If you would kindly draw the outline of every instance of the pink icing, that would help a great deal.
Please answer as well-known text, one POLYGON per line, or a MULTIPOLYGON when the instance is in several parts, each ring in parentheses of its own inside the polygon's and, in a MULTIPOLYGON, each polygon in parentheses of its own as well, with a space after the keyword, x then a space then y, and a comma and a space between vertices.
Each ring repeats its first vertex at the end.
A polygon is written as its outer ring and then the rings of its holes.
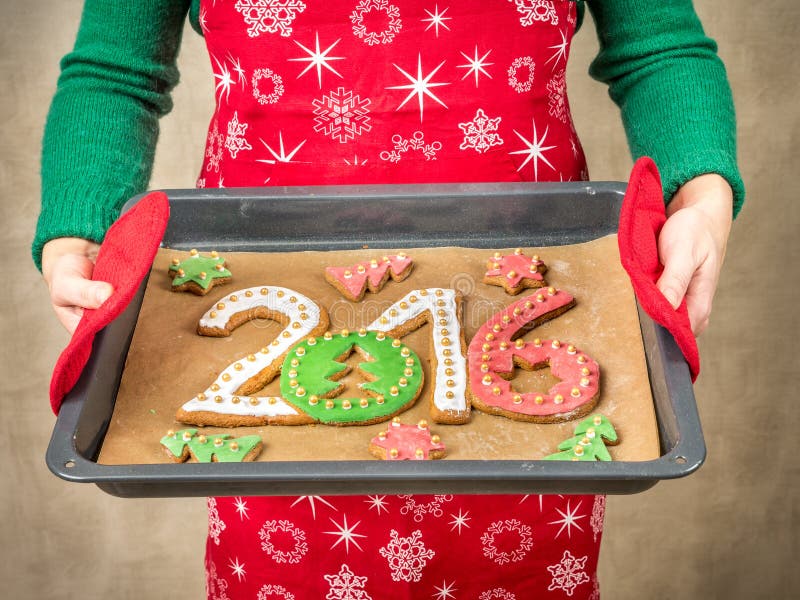
POLYGON ((502 276, 506 278, 510 287, 517 287, 524 278, 543 281, 543 275, 536 270, 532 273, 531 268, 532 264, 536 267, 544 263, 540 260, 535 260, 531 257, 521 254, 514 254, 490 259, 489 265, 498 264, 498 268, 489 268, 484 276, 489 277, 495 277, 502 276), (511 277, 507 277, 512 271, 516 274, 511 277))
POLYGON ((431 450, 444 450, 446 446, 442 442, 436 443, 432 441, 430 430, 426 427, 420 427, 416 425, 408 425, 392 422, 386 432, 384 440, 377 436, 371 440, 371 444, 386 450, 386 460, 427 460, 431 450), (416 455, 416 449, 422 449, 423 453, 422 459, 416 455), (398 453, 396 457, 392 457, 390 453, 391 449, 397 449, 398 453))
POLYGON ((373 266, 371 261, 366 261, 345 267, 327 267, 326 272, 343 286, 352 297, 360 297, 368 282, 371 288, 378 288, 388 269, 393 278, 397 277, 411 265, 412 259, 407 256, 390 255, 384 258, 377 259, 377 265, 373 266), (359 267, 363 267, 363 273, 359 272, 359 267), (345 276, 346 272, 350 273, 349 277, 345 276))
POLYGON ((496 314, 481 327, 471 341, 468 352, 469 379, 472 391, 483 403, 511 412, 535 416, 547 416, 570 413, 592 399, 599 391, 599 366, 593 359, 568 343, 551 340, 526 341, 519 346, 513 338, 528 323, 570 304, 573 299, 570 294, 550 288, 517 301, 496 314), (545 393, 528 392, 523 393, 513 390, 511 382, 499 376, 513 374, 515 356, 532 365, 549 364, 552 374, 562 380, 545 393), (521 396, 521 402, 514 402, 515 396, 521 396), (559 394, 562 398, 560 403, 554 402, 559 394), (519 309, 519 315, 514 314, 514 309, 519 309), (536 397, 541 398, 541 403, 536 403, 536 397), (495 330, 495 325, 499 325, 499 331, 495 330), (487 334, 493 338, 487 340, 487 334))

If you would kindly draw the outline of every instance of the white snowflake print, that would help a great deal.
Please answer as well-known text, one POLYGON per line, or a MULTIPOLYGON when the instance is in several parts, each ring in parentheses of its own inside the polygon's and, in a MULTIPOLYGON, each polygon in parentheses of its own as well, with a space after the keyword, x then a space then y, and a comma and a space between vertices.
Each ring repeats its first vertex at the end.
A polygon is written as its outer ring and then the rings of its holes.
POLYGON ((606 506, 606 496, 602 495, 595 496, 590 521, 590 525, 593 531, 594 537, 594 541, 596 541, 598 536, 603 530, 604 518, 606 506))
POLYGON ((332 91, 320 99, 313 100, 315 119, 314 131, 327 135, 341 143, 346 143, 365 132, 369 132, 372 127, 370 120, 368 107, 372 101, 368 99, 362 99, 350 90, 340 87, 336 91, 332 91))
POLYGON ((249 124, 243 124, 238 121, 238 113, 235 111, 233 117, 228 124, 227 131, 227 136, 225 140, 225 147, 229 152, 231 157, 235 159, 239 151, 244 150, 251 150, 252 148, 245 138, 246 131, 249 124))
POLYGON ((497 132, 502 117, 493 118, 489 118, 481 108, 479 108, 473 120, 469 122, 457 124, 464 134, 464 138, 459 148, 462 150, 473 149, 479 153, 484 153, 491 147, 497 145, 502 145, 503 141, 497 132))
MULTIPOLYGON (((368 496, 368 499, 363 501, 369 503, 369 510, 375 509, 380 516, 382 510, 388 512, 386 496, 381 496, 376 495, 372 496, 368 496)), ((352 163, 345 159, 345 162, 349 165, 363 165, 367 159, 365 159, 361 163, 356 155, 352 163)))
POLYGON ((486 71, 484 67, 495 65, 485 61, 492 50, 489 50, 480 57, 478 55, 478 48, 476 44, 474 50, 474 56, 471 57, 463 52, 460 52, 463 57, 468 61, 467 64, 461 65, 457 65, 457 68, 463 68, 468 69, 462 77, 462 81, 466 77, 474 72, 475 80, 476 89, 479 85, 479 77, 481 73, 490 79, 492 79, 491 75, 486 71))
MULTIPOLYGON (((424 133, 420 131, 415 131, 409 139, 398 134, 392 135, 392 143, 395 145, 391 151, 382 151, 379 156, 382 160, 396 163, 400 161, 403 154, 412 151, 421 151, 427 160, 436 160, 436 154, 442 149, 442 144, 437 141, 427 144, 424 139, 424 133)), ((407 496, 399 496, 403 498, 407 496)))
POLYGON ((249 37, 256 37, 264 33, 275 33, 279 32, 282 37, 291 37, 292 29, 291 25, 297 15, 305 10, 306 6, 301 0, 237 0, 235 10, 243 15, 245 24, 249 26, 247 30, 249 37))
POLYGON ((337 575, 324 575, 325 580, 329 583, 330 588, 326 596, 326 600, 372 600, 370 595, 363 589, 368 579, 366 576, 355 576, 346 563, 342 565, 337 575))
POLYGON ((439 35, 439 26, 449 31, 450 29, 445 22, 445 21, 453 19, 449 17, 444 16, 450 8, 445 8, 443 12, 439 13, 438 4, 436 4, 433 14, 428 9, 424 9, 429 16, 429 18, 422 19, 423 22, 429 22, 429 24, 424 31, 427 31, 434 26, 437 39, 439 35))
POLYGON ((553 0, 508 0, 515 3, 518 13, 520 13, 520 24, 525 27, 530 26, 535 22, 549 22, 553 25, 558 25, 558 16, 555 9, 553 0))
POLYGON ((395 36, 402 28, 399 10, 396 6, 389 4, 387 0, 361 0, 350 15, 354 35, 369 45, 388 44, 392 42, 395 36), (382 31, 369 31, 365 23, 365 17, 369 20, 368 15, 374 11, 384 13, 383 20, 387 23, 382 31))
POLYGON ((554 537, 557 539, 566 528, 567 537, 571 538, 572 526, 581 531, 583 530, 578 521, 587 516, 577 514, 582 502, 581 500, 573 510, 570 505, 570 501, 568 500, 566 509, 566 513, 557 508, 556 510, 563 518, 549 523, 551 525, 561 525, 559 530, 554 537))
POLYGON ((592 578, 592 584, 593 588, 592 593, 589 600, 600 600, 600 594, 599 581, 596 572, 592 578))
POLYGON ((545 130, 541 138, 538 137, 535 121, 533 121, 533 132, 532 139, 528 140, 514 129, 514 132, 527 147, 526 149, 510 152, 510 154, 525 154, 527 156, 521 165, 517 169, 518 172, 522 170, 528 162, 533 161, 534 171, 534 181, 538 181, 538 168, 540 160, 554 170, 556 169, 547 159, 544 155, 545 151, 554 149, 557 146, 545 146, 546 137, 549 130, 549 125, 545 130))
POLYGON ((563 590, 568 596, 572 596, 576 586, 591 580, 584 570, 586 561, 588 557, 576 558, 567 550, 559 563, 546 567, 552 576, 552 581, 548 588, 548 591, 559 589, 563 590))
POLYGON ((521 561, 530 550, 533 544, 530 527, 515 519, 511 519, 503 521, 496 521, 486 530, 481 539, 483 546, 483 553, 486 557, 491 559, 499 565, 521 561), (503 534, 513 534, 518 538, 517 547, 510 551, 497 549, 497 536, 511 537, 503 534))
POLYGON ((451 532, 457 528, 460 536, 463 527, 470 528, 468 521, 472 520, 469 515, 469 511, 464 513, 460 508, 458 514, 451 513, 451 517, 454 519, 450 521, 451 526, 451 532))
POLYGON ((205 188, 206 186, 206 182, 205 178, 198 178, 196 182, 196 188, 205 188))
POLYGON ((504 589, 504 588, 499 587, 484 592, 479 596, 479 600, 517 600, 514 594, 504 589))
POLYGON ((236 511, 239 515, 241 521, 245 518, 249 519, 247 501, 239 497, 235 497, 233 501, 236 511))
POLYGON ((219 174, 220 165, 223 155, 225 137, 219 132, 218 121, 215 117, 212 128, 207 137, 206 151, 205 155, 208 160, 206 166, 206 170, 213 170, 219 174))
POLYGON ((565 123, 569 117, 569 111, 567 103, 565 70, 562 70, 555 74, 551 81, 547 84, 548 98, 548 105, 549 114, 554 117, 565 123))
POLYGON ((531 56, 517 57, 512 63, 508 70, 508 84, 518 93, 529 92, 532 88, 534 77, 535 64, 531 56), (528 70, 527 78, 520 79, 519 75, 521 70, 528 70))
MULTIPOLYGON (((334 510, 339 510, 321 496, 312 496, 300 496, 291 504, 291 508, 293 508, 300 503, 307 502, 311 510, 312 517, 315 521, 316 517, 316 502, 323 504, 334 510)), ((291 162, 291 156, 302 146, 302 142, 290 155, 286 160, 281 160, 276 155, 276 160, 279 162, 291 162)), ((283 148, 281 140, 281 150, 283 148)))
POLYGON ((259 68, 254 71, 252 78, 252 92, 255 99, 262 105, 269 104, 276 104, 284 92, 284 88, 282 79, 279 75, 268 68, 259 68), (268 94, 261 90, 260 82, 265 79, 272 81, 272 89, 268 94))
POLYGON ((406 97, 397 108, 396 110, 400 110, 412 97, 417 96, 420 113, 420 121, 422 124, 423 119, 424 105, 424 99, 426 95, 446 109, 447 105, 432 92, 431 88, 450 85, 450 82, 431 82, 431 80, 446 61, 442 61, 426 76, 423 75, 423 71, 421 59, 421 53, 418 53, 418 65, 416 77, 408 73, 396 64, 392 64, 410 83, 403 85, 389 86, 385 89, 411 90, 406 97))
POLYGON ((432 501, 425 503, 417 503, 414 495, 399 495, 398 497, 405 501, 405 505, 401 508, 400 512, 404 515, 409 513, 413 513, 414 522, 421 522, 427 513, 437 518, 443 515, 442 503, 453 501, 453 495, 435 495, 432 501))
POLYGON ((262 541, 261 548, 265 552, 277 563, 283 563, 296 564, 304 557, 308 550, 305 532, 286 519, 277 521, 269 521, 264 524, 259 532, 259 536, 262 541), (274 533, 279 538, 291 537, 294 542, 294 547, 290 549, 277 549, 273 541, 273 537, 274 533))
POLYGON ((432 595, 435 600, 449 600, 455 598, 453 592, 458 591, 454 586, 456 582, 448 583, 444 580, 441 587, 435 586, 434 588, 436 593, 432 595))
POLYGON ((391 574, 394 581, 419 582, 422 576, 422 571, 429 559, 433 558, 435 551, 426 549, 421 539, 422 535, 421 530, 415 530, 410 537, 399 537, 397 530, 390 530, 391 541, 385 547, 379 549, 380 554, 385 557, 392 572, 391 574))
POLYGON ((220 519, 217 504, 217 500, 212 497, 207 498, 208 520, 208 536, 213 539, 216 545, 220 543, 219 538, 220 534, 225 530, 226 526, 224 522, 220 519))
POLYGON ((322 72, 323 68, 328 70, 342 79, 342 75, 329 64, 330 61, 339 60, 344 60, 345 57, 335 56, 327 56, 338 43, 341 39, 338 39, 329 46, 323 52, 320 48, 318 31, 315 35, 315 50, 311 50, 296 40, 293 42, 306 52, 307 56, 299 58, 289 58, 288 61, 293 62, 309 62, 308 66, 297 76, 298 79, 313 68, 316 68, 319 89, 322 85, 322 72))
POLYGON ((295 600, 295 596, 286 590, 283 586, 271 584, 267 584, 262 586, 258 593, 257 600, 276 600, 280 599, 287 600, 295 600))
POLYGON ((228 582, 217 576, 216 567, 213 561, 206 560, 206 567, 207 572, 206 579, 206 595, 209 600, 230 600, 227 594, 228 582))
POLYGON ((355 530, 361 522, 359 521, 352 525, 348 525, 347 520, 347 516, 343 515, 343 523, 336 523, 335 519, 330 519, 331 521, 337 529, 336 531, 327 531, 321 533, 337 536, 336 542, 331 546, 331 550, 343 542, 344 542, 346 553, 349 553, 349 546, 351 542, 356 547, 363 552, 363 550, 359 544, 357 538, 366 538, 367 536, 355 532, 355 530))

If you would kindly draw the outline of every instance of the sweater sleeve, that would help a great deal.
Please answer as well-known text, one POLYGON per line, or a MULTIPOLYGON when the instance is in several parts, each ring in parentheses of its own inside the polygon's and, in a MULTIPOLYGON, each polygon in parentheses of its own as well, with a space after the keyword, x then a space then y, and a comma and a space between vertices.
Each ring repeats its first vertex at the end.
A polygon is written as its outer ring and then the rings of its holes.
POLYGON ((728 181, 734 191, 734 215, 739 213, 745 194, 736 159, 736 128, 733 101, 724 66, 718 56, 716 43, 706 36, 690 0, 666 0, 659 2, 644 0, 588 0, 587 5, 595 21, 601 50, 590 66, 590 76, 608 84, 610 97, 620 108, 630 148, 634 158, 647 154, 654 159, 661 173, 665 198, 668 202, 680 186, 691 178, 706 173, 717 173, 728 181))
POLYGON ((149 180, 158 132, 158 119, 172 108, 170 92, 178 80, 176 59, 189 0, 145 0, 123 3, 112 0, 86 0, 74 49, 61 60, 61 73, 45 126, 41 168, 42 193, 40 214, 32 248, 34 262, 40 269, 42 247, 47 241, 59 237, 80 237, 100 242, 127 199, 145 189, 149 180))

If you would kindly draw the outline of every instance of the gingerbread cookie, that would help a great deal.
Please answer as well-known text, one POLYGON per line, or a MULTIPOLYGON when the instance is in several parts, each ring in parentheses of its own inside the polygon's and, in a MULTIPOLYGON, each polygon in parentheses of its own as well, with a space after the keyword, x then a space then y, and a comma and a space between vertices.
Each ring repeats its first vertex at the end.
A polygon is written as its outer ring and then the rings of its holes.
POLYGON ((440 423, 455 424, 467 422, 470 417, 470 404, 467 399, 468 380, 467 375, 466 346, 463 327, 461 323, 462 297, 456 290, 440 288, 430 288, 411 291, 390 307, 377 319, 368 326, 369 330, 383 331, 390 335, 401 338, 427 323, 431 326, 431 371, 433 378, 429 400, 432 421, 440 423))
POLYGON ((482 281, 487 284, 503 287, 508 294, 516 295, 525 289, 545 287, 546 283, 543 276, 547 269, 545 263, 536 255, 530 257, 525 255, 521 248, 517 248, 512 255, 501 255, 498 251, 487 263, 487 270, 482 281))
POLYGON ((209 256, 202 256, 197 250, 191 249, 189 258, 183 261, 174 257, 167 273, 172 279, 172 291, 187 291, 199 295, 206 295, 215 285, 221 285, 230 281, 232 276, 230 271, 226 267, 226 261, 213 250, 209 256))
POLYGON ((424 375, 418 356, 398 339, 394 339, 384 333, 362 329, 357 332, 343 330, 337 333, 327 332, 323 336, 304 340, 291 349, 284 361, 281 377, 281 394, 286 401, 318 422, 334 425, 365 425, 384 421, 413 406, 423 386, 424 375), (365 393, 358 397, 340 397, 344 386, 337 382, 351 370, 343 361, 354 351, 358 352, 364 359, 357 367, 358 373, 368 381, 358 386, 365 393))
POLYGON ((440 459, 445 456, 445 446, 438 435, 431 434, 426 421, 422 420, 416 425, 406 425, 401 423, 399 418, 395 417, 386 431, 382 431, 370 441, 369 450, 371 454, 382 460, 417 460, 440 459))
POLYGON ((219 300, 199 320, 197 333, 218 337, 230 335, 235 328, 248 321, 257 318, 269 318, 286 324, 285 328, 270 344, 253 353, 235 361, 225 368, 210 386, 182 406, 176 414, 176 419, 184 423, 224 427, 253 426, 268 424, 299 424, 313 422, 313 419, 280 397, 258 397, 253 395, 280 374, 283 359, 294 345, 305 337, 319 335, 329 327, 328 313, 311 299, 291 289, 272 286, 261 286, 239 290, 219 300))
POLYGON ((473 406, 487 413, 500 415, 519 420, 541 423, 553 423, 582 417, 594 408, 599 398, 599 367, 594 360, 571 344, 555 340, 540 340, 526 341, 518 336, 574 307, 574 298, 568 293, 550 287, 545 290, 515 302, 493 316, 478 330, 470 344, 468 353, 470 392, 473 406), (553 376, 562 379, 546 393, 522 393, 514 390, 511 380, 515 366, 531 370, 549 366, 553 376))
POLYGON ((168 456, 175 462, 184 462, 191 458, 198 462, 204 463, 217 462, 249 462, 254 460, 260 453, 263 447, 262 439, 256 435, 232 438, 228 434, 198 435, 196 429, 184 429, 176 432, 170 431, 160 441, 168 456))
POLYGON ((390 278, 395 281, 402 281, 410 275, 413 266, 412 259, 403 253, 384 256, 380 260, 374 259, 345 267, 326 267, 325 272, 325 279, 333 286, 346 298, 352 301, 357 302, 361 300, 368 289, 372 294, 380 291, 390 278))
POLYGON ((574 431, 574 437, 568 439, 558 445, 560 452, 546 456, 543 460, 595 461, 611 461, 613 457, 608 453, 607 445, 617 445, 619 441, 617 433, 608 419, 601 415, 593 415, 582 421, 577 425, 574 431))

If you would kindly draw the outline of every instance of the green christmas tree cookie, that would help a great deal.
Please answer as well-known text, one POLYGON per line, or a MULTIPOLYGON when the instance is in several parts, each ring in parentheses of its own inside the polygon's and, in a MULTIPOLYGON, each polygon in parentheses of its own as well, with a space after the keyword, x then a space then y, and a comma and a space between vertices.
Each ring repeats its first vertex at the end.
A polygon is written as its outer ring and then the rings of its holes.
POLYGON ((559 452, 546 456, 543 460, 596 461, 612 461, 606 445, 616 445, 619 440, 614 427, 606 417, 601 415, 593 415, 580 422, 574 430, 574 436, 562 442, 558 446, 559 452))
POLYGON ((186 462, 191 456, 195 461, 204 463, 215 462, 237 462, 254 461, 263 448, 261 437, 255 435, 232 438, 227 434, 197 435, 197 429, 185 429, 175 432, 170 431, 159 441, 174 462, 186 462))
POLYGON ((203 256, 193 248, 190 252, 190 257, 182 261, 174 257, 167 273, 173 278, 172 285, 172 291, 187 291, 199 295, 206 295, 215 285, 219 285, 229 282, 232 276, 231 272, 226 267, 225 260, 214 251, 208 256, 203 256))

